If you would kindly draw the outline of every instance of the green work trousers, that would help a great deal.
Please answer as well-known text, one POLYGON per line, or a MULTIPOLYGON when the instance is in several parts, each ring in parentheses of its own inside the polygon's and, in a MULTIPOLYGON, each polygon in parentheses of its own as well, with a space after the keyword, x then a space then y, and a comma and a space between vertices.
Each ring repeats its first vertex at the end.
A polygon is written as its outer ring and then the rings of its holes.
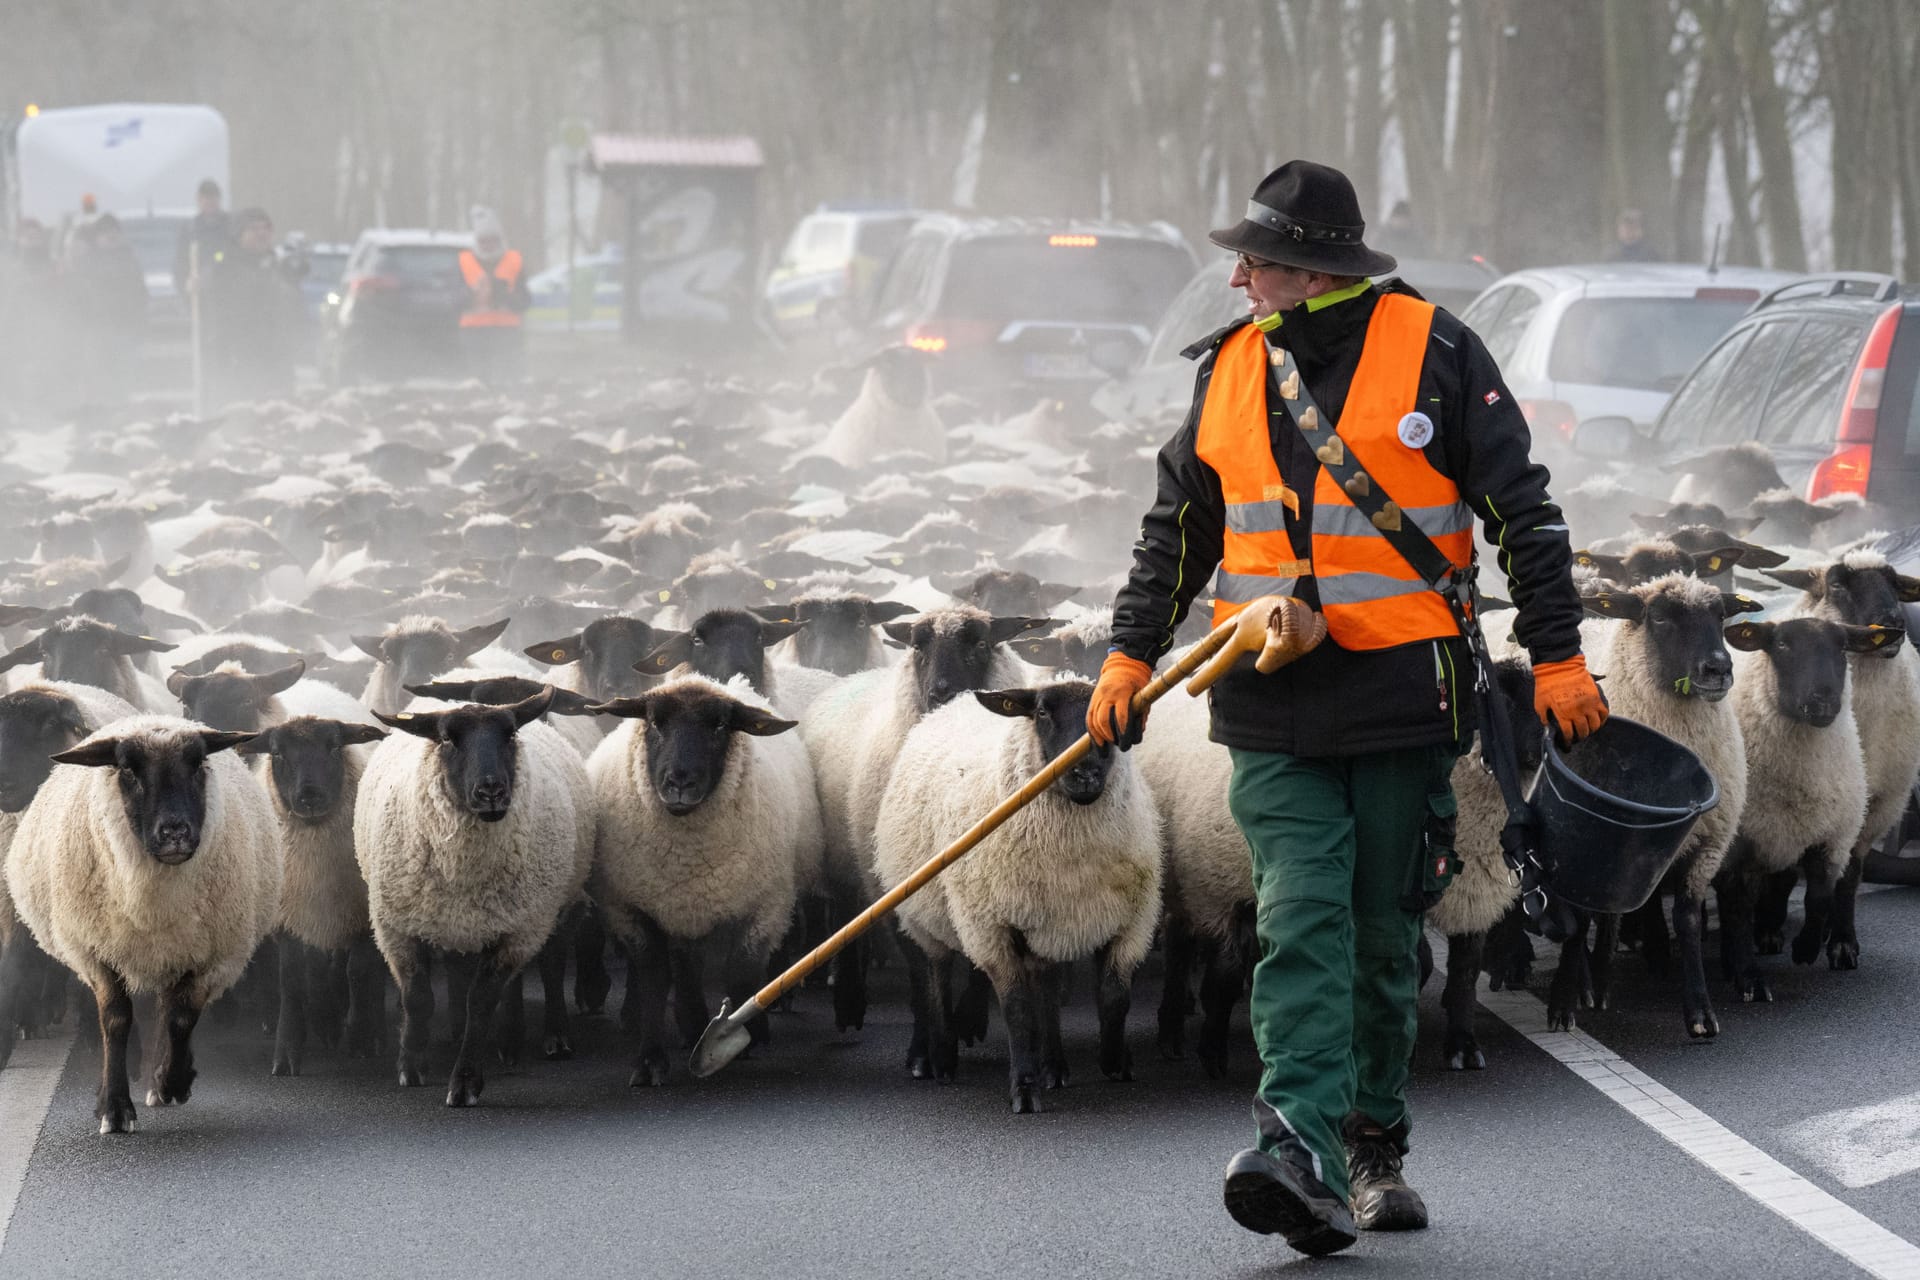
POLYGON ((1405 1094, 1416 1031, 1417 957, 1424 895, 1442 886, 1451 854, 1451 768, 1458 752, 1451 745, 1392 750, 1349 757, 1309 758, 1233 749, 1229 809, 1250 846, 1261 955, 1253 972, 1250 1018, 1264 1068, 1254 1108, 1262 1151, 1291 1156, 1304 1146, 1322 1183, 1338 1195, 1350 1191, 1341 1125, 1352 1111, 1404 1136, 1409 1119, 1405 1094))

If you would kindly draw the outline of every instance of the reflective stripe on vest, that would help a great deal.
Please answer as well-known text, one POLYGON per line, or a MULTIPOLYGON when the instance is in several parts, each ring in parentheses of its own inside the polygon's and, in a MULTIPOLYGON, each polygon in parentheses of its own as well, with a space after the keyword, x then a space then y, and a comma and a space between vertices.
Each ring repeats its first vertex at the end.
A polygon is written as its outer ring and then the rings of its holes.
MULTIPOLYGON (((1323 468, 1318 471, 1314 490, 1311 563, 1296 559, 1284 526, 1288 494, 1272 450, 1267 407, 1268 351, 1263 333, 1249 324, 1226 337, 1216 353, 1197 432, 1196 455, 1219 475, 1225 508, 1223 555, 1215 586, 1215 626, 1261 595, 1291 593, 1299 577, 1313 573, 1330 634, 1344 649, 1369 650, 1452 636, 1459 631, 1443 599, 1428 587, 1323 468)), ((1472 517, 1455 484, 1431 466, 1422 450, 1408 447, 1398 439, 1399 422, 1416 404, 1434 308, 1402 294, 1379 297, 1337 430, 1364 471, 1401 507, 1403 517, 1426 533, 1456 565, 1466 565, 1472 554, 1472 517)))
MULTIPOLYGON (((490 273, 472 250, 462 250, 458 263, 469 290, 476 290, 490 276, 499 287, 509 294, 517 283, 522 270, 523 260, 517 250, 509 250, 495 263, 490 273)), ((459 323, 462 328, 483 327, 518 327, 521 323, 520 314, 508 308, 471 306, 461 314, 459 323)))

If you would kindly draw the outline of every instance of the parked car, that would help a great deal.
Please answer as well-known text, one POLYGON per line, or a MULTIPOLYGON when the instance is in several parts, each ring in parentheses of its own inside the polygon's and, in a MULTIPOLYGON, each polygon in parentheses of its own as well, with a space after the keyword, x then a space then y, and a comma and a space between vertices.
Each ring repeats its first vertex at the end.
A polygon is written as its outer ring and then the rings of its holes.
POLYGON ((1920 294, 1883 275, 1838 274, 1797 279, 1768 293, 1697 363, 1648 432, 1642 433, 1616 416, 1583 423, 1574 441, 1579 452, 1605 458, 1679 457, 1746 440, 1767 444, 1784 479, 1814 500, 1840 492, 1857 493, 1883 509, 1889 529, 1920 523, 1920 321, 1920 294))
POLYGON ((330 296, 339 293, 353 246, 342 243, 322 242, 299 246, 298 252, 304 260, 305 270, 300 282, 309 312, 317 322, 324 313, 330 301, 338 301, 330 296))
POLYGON ((623 293, 623 256, 617 248, 610 248, 576 258, 573 287, 569 287, 569 268, 564 261, 528 278, 531 305, 523 320, 528 330, 553 331, 617 332, 620 328, 623 293))
POLYGON ((1168 224, 1135 225, 1047 220, 960 218, 934 214, 918 221, 885 275, 866 334, 872 345, 903 343, 937 357, 935 380, 939 385, 992 393, 1011 402, 1038 393, 1085 393, 1103 379, 1136 363, 1152 339, 1155 323, 1192 275, 1196 260, 1179 231, 1168 224))
POLYGON ((173 268, 179 238, 191 220, 185 214, 119 214, 119 221, 140 266, 149 297, 149 306, 146 333, 149 343, 186 340, 190 329, 190 315, 186 303, 175 286, 173 268))
MULTIPOLYGON (((1194 366, 1179 354, 1189 345, 1246 314, 1245 294, 1228 286, 1234 259, 1224 256, 1201 267, 1166 310, 1141 361, 1133 369, 1101 386, 1093 395, 1092 405, 1105 416, 1119 421, 1176 423, 1189 407, 1193 392, 1194 366)), ((1394 274, 1436 304, 1458 314, 1499 276, 1498 270, 1476 256, 1463 262, 1439 259, 1406 259, 1394 274)))
POLYGON ((1530 269, 1508 275, 1491 286, 1460 317, 1484 340, 1532 427, 1536 447, 1550 456, 1562 454, 1577 423, 1599 416, 1621 416, 1641 425, 1652 423, 1693 365, 1764 293, 1794 279, 1790 274, 1756 269, 1669 264, 1619 263, 1530 269))
POLYGON ((320 367, 330 386, 364 380, 397 380, 412 376, 448 376, 462 369, 457 324, 469 294, 459 267, 459 254, 474 244, 471 234, 422 230, 365 230, 354 245, 335 295, 330 295, 323 321, 320 367))
POLYGON ((890 207, 870 208, 826 205, 800 219, 764 285, 763 300, 768 320, 775 333, 788 338, 815 333, 837 334, 864 321, 872 304, 874 287, 922 213, 914 210, 890 207))

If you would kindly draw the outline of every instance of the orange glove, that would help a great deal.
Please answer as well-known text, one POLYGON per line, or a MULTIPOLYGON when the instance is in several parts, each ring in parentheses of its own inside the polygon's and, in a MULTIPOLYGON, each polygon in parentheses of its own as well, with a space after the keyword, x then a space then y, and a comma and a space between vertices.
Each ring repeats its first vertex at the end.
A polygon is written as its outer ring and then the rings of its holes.
POLYGON ((1533 669, 1535 711, 1544 724, 1557 727, 1563 738, 1569 741, 1578 741, 1598 729, 1608 719, 1609 711, 1597 684, 1588 671, 1583 655, 1576 655, 1570 659, 1536 665, 1533 669))
POLYGON ((1136 719, 1132 714, 1133 697, 1148 685, 1153 677, 1151 665, 1114 650, 1104 661, 1088 711, 1087 732, 1097 746, 1103 748, 1118 745, 1123 752, 1141 740, 1146 720, 1145 711, 1136 719))

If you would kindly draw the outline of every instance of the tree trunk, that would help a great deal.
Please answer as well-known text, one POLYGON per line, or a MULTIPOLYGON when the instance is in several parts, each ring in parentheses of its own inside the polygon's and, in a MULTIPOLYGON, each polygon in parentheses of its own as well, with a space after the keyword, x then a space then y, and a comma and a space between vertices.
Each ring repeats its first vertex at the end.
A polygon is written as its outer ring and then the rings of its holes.
POLYGON ((1494 250, 1497 261, 1509 268, 1589 256, 1585 248, 1598 240, 1606 222, 1604 195, 1604 90, 1601 71, 1591 52, 1600 40, 1599 11, 1588 6, 1563 4, 1556 0, 1506 0, 1496 67, 1494 123, 1494 250))
POLYGON ((1100 175, 1106 162, 1104 120, 1084 108, 1087 87, 1098 84, 1102 69, 1096 40, 1090 37, 1104 26, 1102 16, 1087 9, 1106 10, 1107 5, 1028 4, 1021 0, 995 0, 992 30, 992 52, 985 141, 978 204, 984 212, 1087 218, 1100 210, 1100 175))
MULTIPOLYGON (((1763 3, 1733 3, 1731 13, 1734 36, 1734 55, 1742 73, 1752 135, 1759 161, 1761 207, 1767 233, 1771 265, 1779 270, 1805 271, 1806 255, 1798 202, 1792 141, 1788 126, 1785 95, 1776 78, 1773 34, 1768 9, 1763 3)), ((1835 194, 1845 199, 1846 189, 1838 188, 1835 194)))

